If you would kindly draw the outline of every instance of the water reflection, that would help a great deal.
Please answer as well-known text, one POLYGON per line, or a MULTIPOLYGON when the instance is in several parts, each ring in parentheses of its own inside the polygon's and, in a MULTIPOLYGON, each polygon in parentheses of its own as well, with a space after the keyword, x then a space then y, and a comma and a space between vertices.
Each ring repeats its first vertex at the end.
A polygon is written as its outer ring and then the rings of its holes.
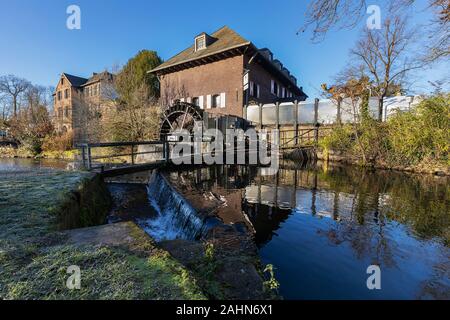
POLYGON ((0 158, 0 171, 6 172, 10 172, 26 170, 31 170, 44 168, 48 168, 68 170, 74 169, 78 166, 73 162, 56 159, 44 159, 22 158, 0 158))
POLYGON ((203 195, 210 192, 224 199, 225 205, 216 211, 226 223, 247 222, 256 231, 255 236, 263 262, 275 264, 277 276, 281 283, 281 293, 287 298, 352 298, 359 299, 398 298, 402 299, 425 298, 450 298, 449 235, 450 215, 448 178, 428 176, 415 176, 385 171, 372 172, 348 167, 305 166, 299 167, 291 163, 284 163, 278 174, 271 176, 261 175, 263 168, 222 166, 170 173, 170 178, 183 193, 203 195), (366 268, 371 264, 380 264, 382 272, 382 290, 371 291, 366 288, 366 268))

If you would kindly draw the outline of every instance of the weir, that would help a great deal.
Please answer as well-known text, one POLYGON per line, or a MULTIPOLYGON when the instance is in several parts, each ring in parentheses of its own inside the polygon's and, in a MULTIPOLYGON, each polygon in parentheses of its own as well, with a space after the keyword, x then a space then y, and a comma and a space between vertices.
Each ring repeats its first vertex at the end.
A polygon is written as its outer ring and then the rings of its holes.
POLYGON ((173 188, 161 173, 155 170, 152 174, 149 182, 147 186, 147 191, 149 202, 156 211, 158 216, 150 219, 137 219, 137 223, 149 234, 158 241, 165 240, 181 239, 190 240, 197 240, 205 236, 210 227, 218 222, 214 218, 205 216, 200 213, 182 196, 173 188))

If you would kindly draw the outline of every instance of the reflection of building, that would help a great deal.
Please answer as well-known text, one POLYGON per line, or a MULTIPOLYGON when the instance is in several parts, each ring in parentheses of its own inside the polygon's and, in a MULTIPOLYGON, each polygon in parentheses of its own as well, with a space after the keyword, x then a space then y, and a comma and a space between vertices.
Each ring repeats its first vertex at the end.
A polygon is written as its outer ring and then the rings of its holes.
POLYGON ((198 105, 201 109, 209 109, 208 112, 234 115, 244 117, 243 106, 249 101, 255 101, 265 103, 283 100, 305 100, 307 96, 297 84, 297 80, 282 64, 279 60, 274 59, 271 51, 267 49, 258 49, 255 45, 226 26, 210 35, 203 33, 195 37, 192 46, 179 53, 151 71, 159 77, 161 84, 161 96, 165 103, 170 103, 173 99, 178 99, 198 105))
POLYGON ((112 85, 114 76, 110 73, 105 71, 101 73, 95 73, 88 79, 75 76, 65 73, 61 75, 53 95, 54 99, 54 122, 55 128, 58 133, 64 133, 70 131, 74 131, 74 139, 78 141, 82 133, 80 132, 82 123, 86 120, 84 116, 87 112, 95 109, 102 110, 109 102, 113 95, 112 85))

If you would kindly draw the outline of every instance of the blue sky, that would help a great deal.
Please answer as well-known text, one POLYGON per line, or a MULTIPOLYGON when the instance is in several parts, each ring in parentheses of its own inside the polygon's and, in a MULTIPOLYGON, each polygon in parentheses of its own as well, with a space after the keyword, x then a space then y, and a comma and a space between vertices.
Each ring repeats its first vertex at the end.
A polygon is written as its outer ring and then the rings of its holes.
MULTIPOLYGON (((296 32, 304 21, 304 15, 308 1, 291 0, 267 1, 213 1, 193 0, 189 1, 153 0, 142 1, 108 0, 73 1, 57 0, 13 0, 0 0, 0 74, 14 74, 41 85, 55 85, 61 72, 87 77, 92 73, 123 64, 141 49, 156 50, 163 59, 167 59, 192 44, 194 35, 203 31, 211 33, 226 24, 259 47, 269 47, 277 58, 298 78, 300 84, 311 98, 318 96, 321 83, 332 82, 333 76, 347 64, 349 50, 354 43, 364 22, 356 29, 330 32, 320 44, 312 44, 309 33, 298 36, 296 32), (67 30, 66 25, 66 9, 71 3, 81 7, 81 30, 67 30)), ((419 75, 415 92, 427 91, 427 80, 437 80, 443 78, 448 69, 448 63, 438 65, 432 70, 419 75)), ((416 23, 423 23, 429 15, 416 8, 416 23)), ((423 5, 428 1, 420 0, 418 4, 423 5)), ((372 1, 375 5, 381 1, 372 1)))

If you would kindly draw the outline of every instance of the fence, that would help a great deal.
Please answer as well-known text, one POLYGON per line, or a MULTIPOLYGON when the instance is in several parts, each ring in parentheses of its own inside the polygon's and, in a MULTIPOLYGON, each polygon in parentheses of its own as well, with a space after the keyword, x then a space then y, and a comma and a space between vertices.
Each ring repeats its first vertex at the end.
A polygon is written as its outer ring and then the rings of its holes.
MULTIPOLYGON (((301 102, 287 102, 271 104, 249 105, 244 108, 244 117, 248 120, 262 127, 274 127, 278 128, 288 126, 312 126, 317 124, 326 125, 331 125, 337 123, 350 123, 358 119, 360 102, 352 103, 351 99, 346 98, 339 103, 330 99, 316 100, 312 102, 303 101, 301 102)), ((400 96, 384 98, 383 119, 384 121, 397 110, 406 111, 421 101, 420 97, 400 96)), ((374 117, 378 117, 378 99, 373 97, 369 99, 369 114, 374 117)))
POLYGON ((112 167, 116 167, 122 165, 129 165, 142 164, 163 161, 167 161, 168 157, 168 150, 167 142, 159 141, 142 141, 140 142, 121 142, 99 143, 83 143, 77 144, 77 148, 81 148, 81 158, 83 166, 89 170, 95 169, 97 168, 103 171, 105 168, 112 167))

